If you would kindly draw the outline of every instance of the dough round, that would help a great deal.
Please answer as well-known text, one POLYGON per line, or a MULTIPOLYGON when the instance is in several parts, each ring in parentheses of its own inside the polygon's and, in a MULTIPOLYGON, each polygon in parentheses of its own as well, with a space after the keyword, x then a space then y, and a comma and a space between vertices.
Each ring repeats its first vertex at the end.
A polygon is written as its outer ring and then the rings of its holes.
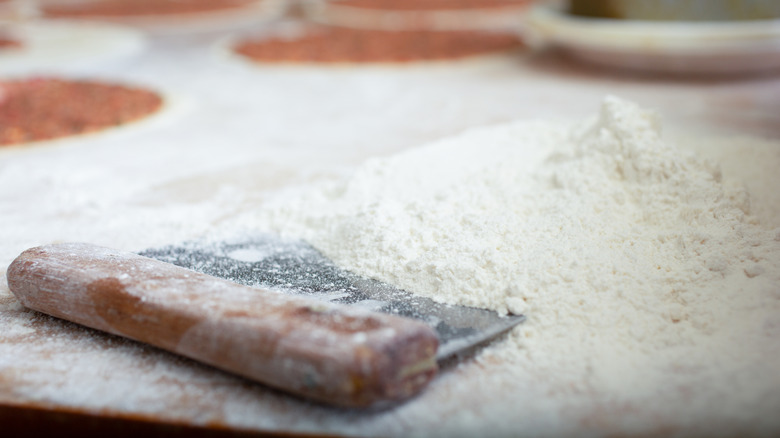
POLYGON ((402 31, 357 29, 334 27, 308 27, 293 35, 270 35, 256 38, 250 37, 233 42, 231 48, 233 52, 249 60, 262 63, 306 63, 325 64, 348 63, 359 64, 382 63, 406 63, 420 61, 430 61, 453 60, 482 55, 500 53, 519 49, 523 47, 523 42, 516 34, 507 32, 461 31, 430 31, 426 30, 402 31))
POLYGON ((532 2, 528 0, 341 0, 332 1, 314 0, 307 3, 305 9, 308 17, 316 21, 327 24, 362 28, 385 29, 517 29, 521 27, 524 16, 532 2))
POLYGON ((228 30, 278 17, 285 10, 282 0, 132 0, 88 0, 74 2, 45 4, 40 7, 42 15, 48 18, 56 18, 97 20, 122 24, 142 29, 148 32, 156 34, 196 33, 228 30))
POLYGON ((51 78, 34 78, 20 80, 0 81, 0 146, 6 146, 60 138, 104 130, 138 120, 157 112, 163 105, 163 98, 156 92, 140 88, 92 81, 80 81, 51 78))

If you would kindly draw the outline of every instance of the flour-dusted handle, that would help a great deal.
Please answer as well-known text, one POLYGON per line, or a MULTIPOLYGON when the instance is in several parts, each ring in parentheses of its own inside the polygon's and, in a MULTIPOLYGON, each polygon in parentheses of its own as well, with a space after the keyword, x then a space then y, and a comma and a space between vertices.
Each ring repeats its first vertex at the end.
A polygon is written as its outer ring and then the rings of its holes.
POLYGON ((88 244, 68 243, 32 248, 22 253, 8 268, 7 278, 10 289, 26 307, 57 317, 156 346, 295 394, 325 402, 350 407, 369 407, 402 400, 419 392, 438 372, 435 358, 438 341, 435 332, 426 325, 413 320, 244 286, 131 253, 88 244))

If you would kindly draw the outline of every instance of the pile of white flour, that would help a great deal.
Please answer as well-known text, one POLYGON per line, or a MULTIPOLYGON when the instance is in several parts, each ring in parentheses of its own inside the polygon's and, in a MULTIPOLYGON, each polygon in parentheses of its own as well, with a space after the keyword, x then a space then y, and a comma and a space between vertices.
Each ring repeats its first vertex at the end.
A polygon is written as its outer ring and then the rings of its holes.
POLYGON ((568 392, 607 394, 619 400, 641 401, 665 391, 675 392, 679 409, 736 417, 737 423, 758 420, 777 428, 779 420, 765 415, 780 409, 780 266, 780 228, 751 213, 751 198, 742 184, 723 180, 718 166, 663 141, 656 115, 618 97, 607 97, 595 119, 574 126, 557 123, 527 122, 470 131, 460 136, 388 158, 367 162, 348 180, 277 202, 260 220, 280 231, 304 238, 345 268, 442 301, 526 314, 527 320, 509 339, 495 345, 481 357, 508 363, 522 374, 543 376, 568 392))

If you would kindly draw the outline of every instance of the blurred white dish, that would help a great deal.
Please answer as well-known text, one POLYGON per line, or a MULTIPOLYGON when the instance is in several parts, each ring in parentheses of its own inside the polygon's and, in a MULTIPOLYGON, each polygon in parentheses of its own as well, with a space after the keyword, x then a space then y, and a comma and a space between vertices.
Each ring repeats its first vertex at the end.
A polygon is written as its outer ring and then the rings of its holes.
POLYGON ((5 33, 21 43, 22 47, 0 50, 0 74, 13 74, 46 73, 77 69, 134 55, 142 51, 146 45, 146 39, 142 33, 133 29, 113 25, 90 22, 70 21, 42 21, 8 24, 3 27, 5 33))
POLYGON ((534 45, 558 47, 574 57, 600 65, 653 72, 715 74, 730 74, 780 71, 780 20, 753 20, 718 22, 650 21, 588 18, 573 16, 553 6, 536 6, 528 15, 526 26, 527 37, 534 45))

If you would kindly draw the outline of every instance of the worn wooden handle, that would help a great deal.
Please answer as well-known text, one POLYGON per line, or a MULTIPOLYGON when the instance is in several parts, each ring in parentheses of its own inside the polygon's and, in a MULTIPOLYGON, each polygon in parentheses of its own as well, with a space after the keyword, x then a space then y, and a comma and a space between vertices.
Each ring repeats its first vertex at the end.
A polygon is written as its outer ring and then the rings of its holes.
POLYGON ((413 320, 244 286, 131 253, 80 243, 67 243, 32 248, 22 253, 8 268, 7 278, 10 289, 26 307, 97 329, 151 344, 292 393, 341 406, 366 407, 395 402, 417 394, 437 372, 435 357, 438 341, 431 327, 413 320))

